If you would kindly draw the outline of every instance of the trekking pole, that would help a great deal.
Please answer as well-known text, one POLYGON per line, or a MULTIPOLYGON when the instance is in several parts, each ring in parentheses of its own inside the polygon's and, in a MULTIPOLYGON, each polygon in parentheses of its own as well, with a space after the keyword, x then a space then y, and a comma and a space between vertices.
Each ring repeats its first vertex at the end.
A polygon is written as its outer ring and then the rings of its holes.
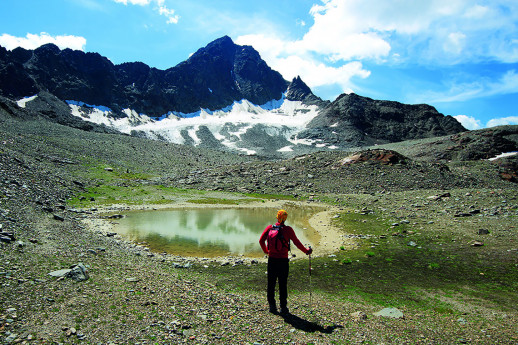
MULTIPOLYGON (((311 254, 309 254, 309 280, 310 298, 310 313, 313 314, 312 305, 312 284, 311 279, 312 275, 311 258, 311 254)), ((308 247, 311 249, 311 246, 308 247)))

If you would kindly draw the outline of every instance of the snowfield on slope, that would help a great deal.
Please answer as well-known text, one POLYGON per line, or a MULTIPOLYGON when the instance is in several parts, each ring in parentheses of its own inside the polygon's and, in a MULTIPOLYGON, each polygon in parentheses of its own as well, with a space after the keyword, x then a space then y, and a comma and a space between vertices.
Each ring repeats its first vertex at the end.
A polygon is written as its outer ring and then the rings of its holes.
POLYGON ((229 149, 252 155, 257 153, 253 143, 244 140, 244 136, 253 132, 258 133, 274 138, 278 141, 285 141, 285 145, 274 149, 278 152, 292 152, 294 148, 299 145, 334 148, 322 142, 297 139, 297 135, 318 113, 318 107, 305 105, 297 101, 290 101, 283 98, 279 100, 274 100, 260 106, 253 104, 246 100, 236 101, 230 106, 220 110, 212 111, 205 109, 189 114, 170 112, 158 118, 152 118, 144 114, 140 114, 128 108, 123 111, 126 116, 121 118, 116 118, 111 109, 105 107, 93 106, 76 101, 67 101, 73 115, 94 123, 106 125, 128 134, 137 132, 144 133, 150 138, 164 140, 178 144, 202 145, 203 141, 201 129, 208 129, 212 135, 219 143, 229 149))

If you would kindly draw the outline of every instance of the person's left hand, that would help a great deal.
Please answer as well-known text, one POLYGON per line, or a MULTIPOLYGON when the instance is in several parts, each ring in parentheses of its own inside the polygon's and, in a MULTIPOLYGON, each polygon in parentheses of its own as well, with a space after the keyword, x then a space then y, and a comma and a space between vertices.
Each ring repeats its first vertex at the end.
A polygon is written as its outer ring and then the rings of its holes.
POLYGON ((313 254, 312 253, 313 251, 311 247, 310 246, 306 254, 307 255, 313 254))

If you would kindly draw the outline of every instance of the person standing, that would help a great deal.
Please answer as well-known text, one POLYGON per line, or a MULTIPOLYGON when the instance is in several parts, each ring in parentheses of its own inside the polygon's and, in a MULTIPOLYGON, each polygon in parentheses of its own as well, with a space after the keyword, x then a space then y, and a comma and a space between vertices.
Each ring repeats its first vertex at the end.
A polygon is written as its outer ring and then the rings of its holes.
POLYGON ((303 245, 297 237, 292 227, 284 225, 288 215, 285 210, 279 210, 277 214, 277 223, 266 227, 259 239, 259 243, 264 253, 268 255, 268 266, 267 300, 269 304, 269 312, 276 314, 277 310, 275 296, 275 290, 277 279, 279 282, 279 290, 280 310, 281 314, 288 314, 289 310, 287 306, 287 281, 289 273, 289 262, 288 253, 290 250, 290 241, 293 241, 296 247, 307 255, 312 253, 311 247, 307 248, 303 245))

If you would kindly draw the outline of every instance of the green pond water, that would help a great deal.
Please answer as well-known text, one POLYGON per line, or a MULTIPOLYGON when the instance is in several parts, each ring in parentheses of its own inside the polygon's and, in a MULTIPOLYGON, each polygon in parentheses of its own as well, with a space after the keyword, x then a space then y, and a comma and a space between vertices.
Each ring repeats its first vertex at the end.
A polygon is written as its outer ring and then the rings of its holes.
MULTIPOLYGON (((144 242, 153 252, 166 252, 170 254, 186 256, 210 257, 226 255, 243 255, 251 257, 258 257, 264 255, 258 242, 262 231, 270 224, 275 223, 277 209, 265 208, 210 208, 179 209, 129 212, 115 224, 115 231, 133 241, 139 243, 144 242)), ((293 227, 300 241, 305 245, 312 245, 318 241, 319 235, 308 223, 309 217, 323 209, 311 207, 300 207, 287 210, 289 214, 286 224, 293 227)), ((300 251, 292 244, 291 249, 294 254, 301 255, 300 251)))

